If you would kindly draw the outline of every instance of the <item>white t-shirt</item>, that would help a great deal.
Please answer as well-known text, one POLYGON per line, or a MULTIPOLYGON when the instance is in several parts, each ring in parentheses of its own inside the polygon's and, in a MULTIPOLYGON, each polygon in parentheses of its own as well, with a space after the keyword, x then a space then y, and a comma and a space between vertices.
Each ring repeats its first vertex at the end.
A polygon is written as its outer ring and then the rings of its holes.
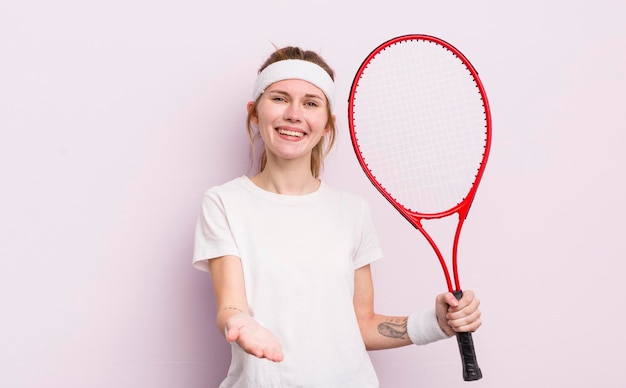
POLYGON ((366 202, 360 197, 333 189, 323 183, 315 193, 301 196, 280 195, 262 190, 244 176, 206 191, 196 230, 194 264, 197 269, 208 270, 208 259, 232 254, 242 260, 247 299, 253 316, 277 335, 283 347, 284 361, 275 363, 248 355, 236 344, 232 344, 232 360, 228 375, 220 387, 276 387, 361 388, 378 387, 378 381, 361 337, 353 306, 354 270, 383 257, 366 202))

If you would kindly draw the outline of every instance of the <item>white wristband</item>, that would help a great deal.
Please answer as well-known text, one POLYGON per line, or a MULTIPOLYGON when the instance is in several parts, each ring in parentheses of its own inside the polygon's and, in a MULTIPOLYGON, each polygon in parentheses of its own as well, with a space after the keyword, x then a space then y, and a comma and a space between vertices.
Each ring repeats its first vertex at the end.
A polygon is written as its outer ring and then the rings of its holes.
POLYGON ((440 340, 445 339, 449 337, 440 327, 437 320, 436 314, 434 309, 412 313, 408 318, 407 323, 407 332, 412 342, 417 345, 423 345, 440 340))

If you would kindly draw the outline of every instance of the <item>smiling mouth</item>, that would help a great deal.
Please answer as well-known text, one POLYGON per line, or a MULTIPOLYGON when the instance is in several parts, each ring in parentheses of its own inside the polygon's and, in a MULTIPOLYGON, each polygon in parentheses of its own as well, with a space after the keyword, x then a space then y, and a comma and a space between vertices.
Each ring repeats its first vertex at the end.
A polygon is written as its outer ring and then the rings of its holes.
POLYGON ((277 130, 279 134, 292 137, 302 138, 304 135, 304 133, 298 131, 294 131, 280 128, 277 130))

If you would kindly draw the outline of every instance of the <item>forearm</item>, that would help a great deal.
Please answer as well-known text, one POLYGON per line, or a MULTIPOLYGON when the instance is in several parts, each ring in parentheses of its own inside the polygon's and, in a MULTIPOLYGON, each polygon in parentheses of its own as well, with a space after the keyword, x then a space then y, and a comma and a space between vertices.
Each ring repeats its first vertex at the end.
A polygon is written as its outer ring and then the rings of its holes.
POLYGON ((248 306, 245 291, 245 285, 240 258, 233 256, 225 256, 209 260, 209 267, 211 272, 215 294, 216 306, 216 320, 218 328, 223 333, 226 326, 226 322, 233 316, 239 314, 244 314, 249 315, 250 312, 248 306))
POLYGON ((372 314, 366 317, 361 317, 360 322, 361 335, 368 350, 376 350, 394 348, 414 344, 422 345, 449 337, 443 332, 439 325, 434 310, 419 312, 414 313, 409 316, 388 316, 377 314, 372 314))
POLYGON ((404 316, 388 316, 377 314, 373 314, 363 318, 359 321, 361 334, 367 350, 375 350, 395 348, 408 345, 412 343, 407 332, 407 323, 408 317, 404 316))

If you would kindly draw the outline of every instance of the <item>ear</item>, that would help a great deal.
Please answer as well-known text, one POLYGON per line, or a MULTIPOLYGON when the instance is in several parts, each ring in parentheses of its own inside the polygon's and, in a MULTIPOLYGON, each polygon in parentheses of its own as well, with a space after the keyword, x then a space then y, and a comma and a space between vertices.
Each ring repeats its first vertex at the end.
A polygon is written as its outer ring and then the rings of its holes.
POLYGON ((250 113, 251 117, 251 121, 254 125, 258 125, 258 118, 256 112, 254 108, 255 106, 255 102, 253 101, 251 101, 247 103, 247 107, 246 108, 249 115, 250 113))

